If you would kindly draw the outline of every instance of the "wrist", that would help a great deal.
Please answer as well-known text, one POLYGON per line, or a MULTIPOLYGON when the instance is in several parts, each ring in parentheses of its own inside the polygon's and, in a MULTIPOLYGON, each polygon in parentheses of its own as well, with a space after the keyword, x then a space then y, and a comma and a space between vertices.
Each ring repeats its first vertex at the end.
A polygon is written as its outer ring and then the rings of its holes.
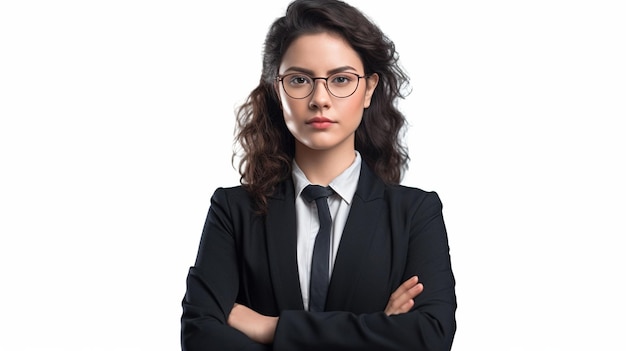
POLYGON ((273 343, 274 339, 274 336, 278 322, 279 317, 264 316, 264 323, 263 334, 261 337, 261 342, 265 344, 269 344, 273 343))

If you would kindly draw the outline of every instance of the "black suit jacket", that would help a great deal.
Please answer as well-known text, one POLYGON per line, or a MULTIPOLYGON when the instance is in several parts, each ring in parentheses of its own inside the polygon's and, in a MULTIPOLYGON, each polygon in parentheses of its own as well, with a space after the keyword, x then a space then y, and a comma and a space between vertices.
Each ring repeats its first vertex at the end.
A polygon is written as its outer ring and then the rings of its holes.
POLYGON ((448 241, 441 210, 442 206, 436 193, 402 186, 385 184, 363 163, 358 185, 339 247, 330 283, 325 312, 308 312, 303 309, 296 256, 296 223, 294 185, 290 179, 280 184, 268 201, 268 215, 256 215, 252 199, 242 187, 220 188, 214 193, 202 235, 195 264, 189 271, 183 306, 181 335, 182 349, 186 351, 215 350, 283 350, 287 351, 330 350, 449 350, 456 330, 455 315, 456 306, 455 283, 450 263, 448 241), (227 318, 235 302, 243 304, 262 314, 280 317, 273 345, 260 345, 227 324, 227 318), (410 312, 389 317, 383 312, 392 292, 413 275, 418 275, 424 287, 410 312))

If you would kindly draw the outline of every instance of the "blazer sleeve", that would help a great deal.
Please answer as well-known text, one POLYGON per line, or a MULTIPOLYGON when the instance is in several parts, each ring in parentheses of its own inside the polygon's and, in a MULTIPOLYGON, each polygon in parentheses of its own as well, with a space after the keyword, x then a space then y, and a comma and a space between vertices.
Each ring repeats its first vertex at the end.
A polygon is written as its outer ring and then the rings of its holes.
POLYGON ((280 315, 274 342, 274 351, 340 350, 379 351, 383 350, 410 351, 437 351, 450 350, 456 329, 455 314, 456 307, 455 282, 451 268, 447 235, 442 214, 442 204, 437 194, 432 192, 412 199, 411 212, 407 217, 409 238, 401 244, 408 245, 406 263, 403 275, 404 281, 416 273, 424 285, 424 290, 415 300, 415 304, 411 311, 401 315, 388 316, 382 311, 377 313, 357 314, 346 312, 325 312, 283 311, 280 315))
POLYGON ((183 311, 181 319, 181 343, 183 351, 207 351, 211 350, 228 351, 232 350, 243 351, 256 351, 271 350, 270 346, 259 344, 249 339, 246 335, 231 327, 227 323, 227 319, 235 302, 239 286, 239 273, 235 241, 226 192, 222 189, 217 189, 211 199, 211 204, 204 227, 195 264, 189 269, 186 292, 182 302, 183 311))

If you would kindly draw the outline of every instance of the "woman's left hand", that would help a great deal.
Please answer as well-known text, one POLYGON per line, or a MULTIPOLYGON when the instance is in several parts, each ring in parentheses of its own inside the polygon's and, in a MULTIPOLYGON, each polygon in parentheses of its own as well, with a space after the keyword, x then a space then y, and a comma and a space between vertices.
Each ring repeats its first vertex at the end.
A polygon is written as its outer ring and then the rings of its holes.
POLYGON ((389 316, 408 312, 414 306, 414 298, 422 292, 424 288, 422 283, 420 283, 417 276, 413 276, 405 281, 401 286, 396 289, 390 298, 384 312, 389 316))

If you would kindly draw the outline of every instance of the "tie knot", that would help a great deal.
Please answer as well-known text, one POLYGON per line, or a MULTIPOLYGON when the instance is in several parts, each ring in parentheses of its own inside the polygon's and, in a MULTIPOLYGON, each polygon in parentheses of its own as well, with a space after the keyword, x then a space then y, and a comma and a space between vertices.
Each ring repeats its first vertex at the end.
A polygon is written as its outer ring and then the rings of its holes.
POLYGON ((320 198, 325 198, 333 194, 334 192, 331 187, 326 187, 318 185, 308 185, 303 189, 302 194, 304 199, 309 202, 316 200, 320 198))

